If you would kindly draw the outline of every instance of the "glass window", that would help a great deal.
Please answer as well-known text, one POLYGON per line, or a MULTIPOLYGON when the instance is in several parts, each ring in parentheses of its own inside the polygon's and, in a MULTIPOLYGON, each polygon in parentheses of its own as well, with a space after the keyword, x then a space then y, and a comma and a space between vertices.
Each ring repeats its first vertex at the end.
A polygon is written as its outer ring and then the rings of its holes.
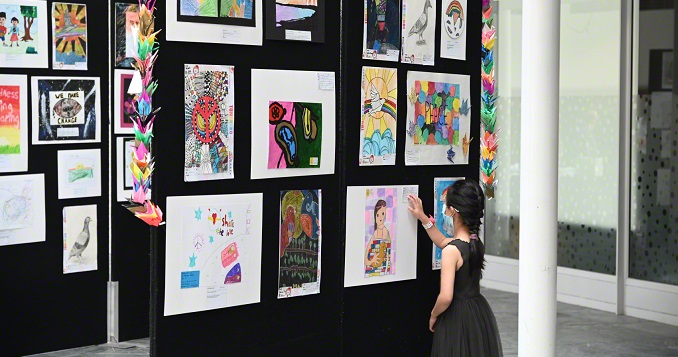
MULTIPOLYGON (((559 163, 558 266, 615 275, 618 204, 619 132, 619 120, 621 13, 621 0, 584 1, 580 0, 563 0, 561 7, 559 163)), ((497 178, 499 185, 494 198, 488 203, 485 234, 488 254, 512 258, 518 258, 519 224, 519 200, 521 53, 522 13, 520 0, 502 0, 497 8, 497 85, 499 89, 498 124, 500 128, 497 178)))
POLYGON ((629 242, 629 277, 649 281, 678 285, 678 208, 676 197, 678 190, 678 176, 676 172, 678 147, 678 89, 673 85, 678 75, 674 70, 674 50, 676 43, 676 10, 673 1, 641 1, 638 7, 636 37, 634 49, 634 112, 632 116, 631 139, 631 212, 629 242))

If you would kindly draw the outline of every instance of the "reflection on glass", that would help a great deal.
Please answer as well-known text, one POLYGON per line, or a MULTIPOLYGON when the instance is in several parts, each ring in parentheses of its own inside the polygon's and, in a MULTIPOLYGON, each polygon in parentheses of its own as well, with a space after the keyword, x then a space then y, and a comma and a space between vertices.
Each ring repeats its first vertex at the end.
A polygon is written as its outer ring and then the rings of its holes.
MULTIPOLYGON (((615 251, 617 234, 619 114, 620 52, 620 2, 616 0, 604 0, 593 2, 563 0, 561 14, 559 177, 559 206, 558 265, 578 269, 615 275, 615 251)), ((487 204, 485 237, 488 254, 518 259, 519 223, 519 200, 521 53, 522 12, 520 0, 502 0, 497 8, 498 41, 497 46, 497 83, 499 90, 498 124, 501 128, 497 175, 499 183, 495 199, 487 204)))
POLYGON ((631 130, 631 213, 629 241, 629 277, 648 281, 678 285, 678 208, 676 197, 678 190, 678 176, 676 172, 678 148, 678 89, 673 85, 677 77, 673 63, 676 34, 675 18, 676 12, 672 2, 641 2, 638 17, 637 46, 634 50, 634 108, 631 130))

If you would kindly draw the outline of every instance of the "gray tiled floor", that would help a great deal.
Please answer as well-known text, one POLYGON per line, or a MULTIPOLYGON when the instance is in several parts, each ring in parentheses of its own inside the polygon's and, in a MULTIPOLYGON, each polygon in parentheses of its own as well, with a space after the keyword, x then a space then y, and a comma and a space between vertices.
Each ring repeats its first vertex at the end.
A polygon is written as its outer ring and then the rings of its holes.
MULTIPOLYGON (((568 357, 601 356, 629 357, 633 356, 654 357, 678 357, 678 327, 632 318, 566 304, 558 303, 557 336, 557 356, 568 357)), ((517 356, 518 346, 518 295, 514 294, 484 289, 483 293, 490 303, 498 321, 505 357, 517 356)), ((91 356, 95 357, 112 356, 124 357, 149 355, 149 345, 148 338, 124 343, 87 347, 36 355, 42 357, 70 357, 91 356)))
MULTIPOLYGON (((567 304, 558 303, 556 352, 558 357, 603 356, 628 357, 634 356, 651 357, 663 357, 678 356, 678 327, 614 314, 567 304)), ((517 356, 518 350, 518 295, 494 290, 483 290, 483 293, 490 303, 498 321, 505 357, 517 356)))
POLYGON ((126 342, 106 344, 102 345, 85 347, 34 355, 31 357, 115 357, 149 356, 149 339, 141 339, 126 342))

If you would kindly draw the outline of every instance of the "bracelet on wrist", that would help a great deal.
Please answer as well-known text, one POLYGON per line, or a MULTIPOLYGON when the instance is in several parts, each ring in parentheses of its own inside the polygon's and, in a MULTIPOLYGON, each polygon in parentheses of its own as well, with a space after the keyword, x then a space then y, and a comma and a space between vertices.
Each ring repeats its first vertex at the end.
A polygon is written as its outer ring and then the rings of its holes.
POLYGON ((422 221, 422 226, 427 230, 433 227, 434 223, 431 221, 430 221, 426 224, 425 225, 422 221))

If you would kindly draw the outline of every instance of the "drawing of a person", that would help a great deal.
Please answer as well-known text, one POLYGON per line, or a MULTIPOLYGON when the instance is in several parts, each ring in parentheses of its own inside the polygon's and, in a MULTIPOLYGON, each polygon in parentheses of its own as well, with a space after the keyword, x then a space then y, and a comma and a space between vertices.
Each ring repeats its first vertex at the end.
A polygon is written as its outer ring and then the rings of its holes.
POLYGON ((7 47, 7 45, 5 42, 5 36, 7 32, 7 28, 4 26, 6 19, 6 13, 4 12, 0 12, 0 42, 2 42, 2 46, 7 47))
POLYGON ((16 41, 17 48, 18 46, 19 48, 19 29, 18 25, 19 21, 16 17, 14 17, 10 20, 12 25, 9 30, 10 38, 10 46, 11 48, 16 41))
POLYGON ((137 51, 137 48, 135 48, 136 40, 132 27, 140 25, 139 13, 135 11, 131 11, 132 6, 131 5, 125 13, 126 19, 125 25, 126 29, 126 35, 125 39, 126 43, 126 49, 125 56, 132 59, 137 51))
POLYGON ((390 265, 390 251, 391 239, 389 231, 385 225, 386 213, 386 201, 382 200, 378 200, 374 209, 374 231, 370 238, 364 259, 364 263, 366 267, 366 272, 377 272, 386 273, 390 265))
POLYGON ((373 42, 375 47, 380 47, 379 43, 384 43, 386 42, 389 31, 386 21, 387 5, 387 0, 374 0, 375 5, 376 9, 376 20, 374 28, 375 29, 373 42))

